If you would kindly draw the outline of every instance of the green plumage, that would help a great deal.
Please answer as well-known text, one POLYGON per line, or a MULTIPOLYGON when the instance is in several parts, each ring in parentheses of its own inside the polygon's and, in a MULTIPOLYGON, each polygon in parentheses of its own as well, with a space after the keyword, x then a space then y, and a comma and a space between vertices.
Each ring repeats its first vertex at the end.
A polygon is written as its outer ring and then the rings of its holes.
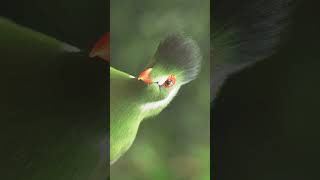
MULTIPOLYGON (((0 133, 1 147, 0 151, 1 163, 1 179, 10 180, 87 180, 91 176, 100 160, 100 142, 105 138, 106 120, 107 113, 105 100, 107 95, 105 91, 105 67, 99 63, 89 63, 87 54, 76 53, 78 49, 54 38, 19 25, 4 18, 0 18, 0 80, 1 84, 0 93, 0 133)), ((106 165, 103 171, 106 176, 106 165)))
POLYGON ((199 47, 191 38, 181 34, 174 34, 169 36, 163 41, 159 45, 154 56, 146 68, 152 68, 151 75, 153 83, 147 84, 130 75, 110 67, 110 105, 111 109, 110 134, 110 164, 114 163, 119 157, 127 151, 132 144, 136 136, 140 124, 142 120, 148 117, 156 115, 162 111, 172 100, 179 90, 182 85, 187 83, 196 78, 199 71, 201 57, 199 47), (165 88, 167 87, 161 86, 170 75, 174 75, 176 79, 176 83, 171 87, 165 88))

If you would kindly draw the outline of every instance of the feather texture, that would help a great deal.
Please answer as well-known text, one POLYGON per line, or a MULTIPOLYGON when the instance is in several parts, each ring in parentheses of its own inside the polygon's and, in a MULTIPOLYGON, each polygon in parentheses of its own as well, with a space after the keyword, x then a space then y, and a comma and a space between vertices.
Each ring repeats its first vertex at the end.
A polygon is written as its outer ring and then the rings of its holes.
POLYGON ((184 72, 184 76, 183 80, 182 80, 184 84, 189 82, 195 79, 199 73, 201 62, 202 57, 201 56, 200 49, 198 45, 192 38, 188 36, 183 33, 175 33, 168 36, 162 41, 160 43, 154 56, 154 57, 149 65, 151 67, 157 63, 168 66, 172 67, 176 67, 184 72))
POLYGON ((217 0, 213 5, 211 21, 211 26, 213 33, 211 38, 212 48, 212 57, 213 63, 211 69, 211 100, 213 100, 224 81, 229 75, 253 64, 258 61, 265 59, 273 54, 281 39, 282 34, 288 25, 289 21, 289 15, 293 7, 293 0, 246 0, 242 1, 228 0, 217 0))

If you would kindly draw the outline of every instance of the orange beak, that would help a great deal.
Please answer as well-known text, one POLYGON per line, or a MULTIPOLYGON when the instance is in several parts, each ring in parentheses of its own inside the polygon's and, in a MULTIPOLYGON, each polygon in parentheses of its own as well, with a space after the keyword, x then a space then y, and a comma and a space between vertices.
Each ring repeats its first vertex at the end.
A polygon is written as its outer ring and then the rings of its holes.
POLYGON ((109 62, 109 38, 110 34, 111 33, 107 32, 97 41, 94 47, 91 51, 89 55, 89 57, 97 57, 95 56, 102 58, 105 62, 109 62))
POLYGON ((149 68, 145 70, 139 75, 138 80, 141 80, 147 84, 150 84, 154 81, 152 81, 150 76, 152 69, 153 68, 149 68))

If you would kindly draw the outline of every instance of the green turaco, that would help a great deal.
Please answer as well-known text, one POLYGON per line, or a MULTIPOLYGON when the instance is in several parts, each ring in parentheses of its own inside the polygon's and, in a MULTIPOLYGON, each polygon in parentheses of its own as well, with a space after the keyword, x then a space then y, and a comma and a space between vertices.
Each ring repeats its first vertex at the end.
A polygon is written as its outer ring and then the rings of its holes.
POLYGON ((110 66, 110 122, 110 164, 114 163, 119 157, 127 151, 132 144, 136 136, 140 123, 146 118, 157 115, 170 103, 177 94, 181 86, 195 79, 199 71, 201 58, 199 47, 194 40, 183 34, 172 34, 165 38, 159 45, 154 55, 147 66, 143 69, 140 75, 136 77, 120 71, 110 66))

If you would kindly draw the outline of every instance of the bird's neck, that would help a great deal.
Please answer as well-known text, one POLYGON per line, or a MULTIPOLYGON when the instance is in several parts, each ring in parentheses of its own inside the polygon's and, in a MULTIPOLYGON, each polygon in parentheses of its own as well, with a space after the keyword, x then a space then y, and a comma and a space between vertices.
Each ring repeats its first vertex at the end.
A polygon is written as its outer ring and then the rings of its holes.
POLYGON ((170 92, 166 98, 162 99, 157 101, 144 103, 144 104, 140 106, 140 109, 143 114, 144 114, 144 118, 145 118, 157 115, 158 114, 169 104, 176 95, 178 93, 179 89, 178 87, 170 92))

